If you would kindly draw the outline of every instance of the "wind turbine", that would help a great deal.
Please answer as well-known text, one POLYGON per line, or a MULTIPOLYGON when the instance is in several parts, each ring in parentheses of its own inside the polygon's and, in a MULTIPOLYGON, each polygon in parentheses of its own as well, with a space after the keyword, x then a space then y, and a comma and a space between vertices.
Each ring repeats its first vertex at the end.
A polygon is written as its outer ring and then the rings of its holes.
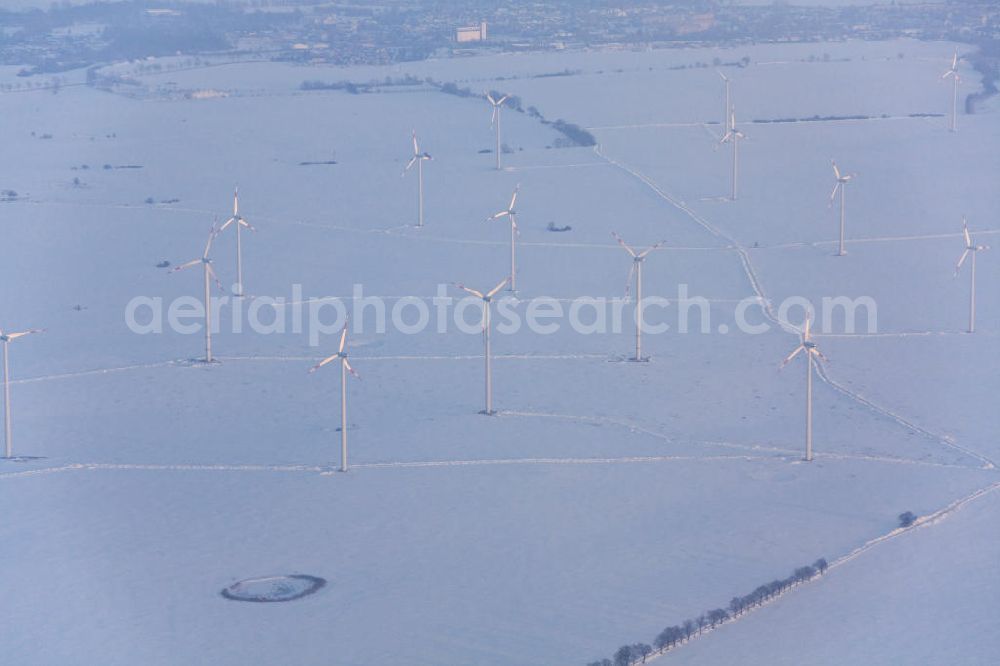
POLYGON ((423 170, 423 162, 432 159, 428 153, 420 151, 416 134, 414 129, 412 136, 413 150, 413 155, 400 176, 405 176, 406 172, 416 164, 418 176, 418 227, 422 227, 424 220, 423 170))
POLYGON ((966 247, 957 264, 955 272, 956 277, 965 260, 971 253, 970 295, 969 333, 975 332, 975 302, 976 272, 976 256, 979 251, 991 249, 987 245, 976 245, 973 241, 968 230, 966 218, 963 216, 963 234, 966 247))
POLYGON ((491 126, 494 126, 496 131, 496 169, 501 170, 501 156, 500 122, 501 108, 509 96, 504 95, 498 99, 494 98, 490 92, 485 93, 486 99, 492 104, 492 111, 491 126))
POLYGON ((642 268, 644 260, 649 253, 663 245, 666 241, 661 241, 641 251, 637 251, 631 247, 616 233, 612 231, 612 235, 618 242, 632 257, 633 261, 626 284, 626 298, 633 275, 635 276, 636 292, 636 347, 635 356, 632 361, 644 361, 641 351, 642 312, 643 308, 642 299, 642 268))
POLYGON ((516 202, 519 192, 519 185, 517 185, 507 208, 487 218, 487 222, 501 219, 505 217, 509 218, 510 226, 510 280, 509 291, 516 291, 516 239, 519 235, 519 231, 516 219, 517 213, 515 207, 516 202))
POLYGON ((9 366, 9 343, 16 339, 30 334, 43 332, 44 329, 30 329, 22 332, 6 333, 0 328, 0 340, 3 344, 3 374, 4 430, 5 440, 4 457, 9 459, 13 456, 10 393, 9 366))
POLYGON ((724 126, 725 124, 728 131, 729 127, 728 123, 730 120, 729 115, 731 103, 731 96, 730 92, 731 80, 723 74, 720 70, 716 70, 717 74, 720 76, 724 83, 725 89, 725 104, 723 118, 724 126))
POLYGON ((208 257, 212 243, 220 231, 213 223, 202 257, 177 266, 169 272, 174 273, 200 264, 203 266, 204 282, 205 326, 205 348, 206 352, 205 363, 212 363, 211 336, 212 329, 210 291, 210 280, 214 280, 221 291, 225 291, 212 266, 212 260, 208 257))
POLYGON ((233 216, 224 223, 219 230, 219 234, 231 225, 235 225, 236 234, 237 288, 237 292, 235 296, 240 297, 244 296, 243 289, 242 256, 241 241, 241 228, 244 227, 255 233, 256 229, 245 220, 240 214, 239 209, 238 186, 234 192, 233 216))
POLYGON ((729 125, 725 134, 720 141, 720 145, 724 143, 732 143, 732 183, 731 200, 735 201, 737 197, 738 159, 738 145, 740 140, 746 138, 744 134, 736 128, 735 108, 734 105, 731 109, 729 125))
POLYGON ((840 233, 839 250, 838 255, 843 257, 846 253, 845 248, 845 209, 846 187, 847 183, 853 179, 857 174, 853 173, 847 174, 842 174, 835 161, 831 160, 836 181, 835 186, 830 196, 828 207, 832 206, 839 189, 840 195, 840 233))
POLYGON ((485 293, 471 289, 461 284, 456 283, 455 286, 483 300, 483 309, 482 324, 484 336, 485 356, 485 408, 481 413, 487 415, 495 414, 493 409, 492 390, 491 349, 490 333, 491 329, 491 303, 493 298, 504 286, 510 278, 505 278, 491 290, 485 293))
POLYGON ((799 346, 794 349, 784 360, 781 365, 782 369, 800 353, 805 351, 807 360, 806 369, 807 373, 806 384, 806 461, 813 461, 812 444, 812 390, 813 364, 819 360, 828 360, 818 349, 810 333, 810 319, 807 315, 799 346))
POLYGON ((949 130, 953 132, 957 131, 957 113, 958 91, 959 84, 961 80, 958 70, 958 59, 957 50, 954 54, 952 63, 950 68, 940 77, 944 79, 951 77, 953 80, 953 90, 952 111, 949 130))
POLYGON ((349 363, 345 349, 347 330, 347 321, 342 329, 337 353, 324 359, 310 369, 308 373, 313 373, 325 365, 339 358, 341 367, 341 468, 340 472, 346 472, 348 468, 347 437, 347 405, 346 401, 347 389, 347 372, 359 379, 361 378, 349 363))

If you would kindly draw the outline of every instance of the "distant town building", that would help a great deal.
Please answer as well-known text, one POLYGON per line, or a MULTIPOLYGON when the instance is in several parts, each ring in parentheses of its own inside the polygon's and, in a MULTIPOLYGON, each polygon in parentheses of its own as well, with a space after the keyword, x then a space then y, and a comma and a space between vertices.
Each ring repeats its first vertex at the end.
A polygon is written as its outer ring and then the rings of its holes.
POLYGON ((487 24, 484 20, 479 26, 463 27, 458 28, 456 32, 456 41, 460 43, 479 42, 485 42, 487 38, 487 24))

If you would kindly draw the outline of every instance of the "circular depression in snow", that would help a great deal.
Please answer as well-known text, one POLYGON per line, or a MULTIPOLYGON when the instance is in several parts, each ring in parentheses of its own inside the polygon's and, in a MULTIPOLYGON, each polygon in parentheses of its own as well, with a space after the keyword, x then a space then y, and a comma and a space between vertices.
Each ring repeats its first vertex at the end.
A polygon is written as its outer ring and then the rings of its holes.
POLYGON ((296 574, 253 578, 239 581, 223 589, 221 595, 230 600, 254 602, 283 602, 299 599, 315 592, 322 588, 326 583, 325 579, 309 575, 296 574))

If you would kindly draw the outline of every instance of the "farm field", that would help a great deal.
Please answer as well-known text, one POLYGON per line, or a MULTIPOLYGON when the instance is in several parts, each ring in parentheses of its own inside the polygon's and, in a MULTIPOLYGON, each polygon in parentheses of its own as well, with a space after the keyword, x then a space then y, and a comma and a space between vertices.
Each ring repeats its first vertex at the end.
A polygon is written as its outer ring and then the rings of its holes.
MULTIPOLYGON (((997 650, 983 624, 1000 589, 989 527, 996 519, 1000 379, 987 359, 1000 334, 1000 264, 993 250, 977 259, 977 333, 968 335, 968 266, 955 278, 964 214, 978 243, 997 246, 1000 121, 994 112, 958 116, 959 132, 947 131, 951 85, 941 81, 955 44, 896 41, 482 57, 348 68, 245 63, 154 73, 113 66, 139 83, 126 94, 83 87, 0 95, 7 160, 0 164, 0 187, 18 193, 3 205, 2 322, 4 330, 47 329, 10 344, 15 460, 0 460, 0 585, 4 590, 2 652, 14 663, 585 664, 715 607, 823 556, 834 566, 822 577, 661 657, 659 663, 917 663, 987 663, 997 650), (483 416, 483 349, 476 305, 465 310, 466 330, 379 331, 376 303, 356 311, 346 347, 361 380, 348 379, 351 471, 339 474, 339 386, 335 367, 310 375, 309 367, 336 350, 335 297, 351 311, 367 295, 386 305, 462 296, 452 282, 488 290, 508 273, 509 227, 486 218, 505 206, 518 186, 518 315, 540 296, 566 309, 574 298, 622 300, 631 262, 610 232, 641 248, 664 241, 644 262, 643 294, 670 300, 647 315, 671 330, 642 338, 649 363, 633 363, 632 303, 620 331, 493 332, 495 417, 483 416), (135 333, 125 321, 132 299, 201 298, 201 271, 168 272, 201 254, 212 223, 227 220, 237 184, 242 214, 258 231, 241 236, 247 304, 285 298, 256 312, 268 331, 236 330, 233 300, 222 308, 212 346, 219 363, 203 364, 202 332, 135 333), (526 113, 503 110, 504 169, 494 170, 489 104, 424 86, 391 86, 369 93, 300 89, 303 80, 364 82, 408 75, 516 95, 550 120, 562 119, 590 131, 598 145, 566 147, 566 136, 526 113), (820 315, 815 341, 827 358, 814 385, 814 462, 804 463, 803 359, 778 367, 798 343, 804 300, 818 307, 824 297, 873 300, 849 332, 844 317, 820 315), (288 604, 239 604, 220 597, 221 589, 243 578, 306 573, 328 581, 318 593, 288 604), (729 202, 730 147, 721 144, 724 100, 712 58, 750 64, 728 68, 740 131, 740 197, 729 202), (846 256, 838 257, 831 158, 849 172, 846 256), (416 179, 407 172, 412 130, 434 159, 424 164, 426 227, 415 229, 416 179), (704 301, 705 329, 679 332, 681 290, 704 301), (936 519, 888 539, 903 511, 936 519), (815 116, 868 116, 864 119, 758 122, 815 116), (296 315, 325 323, 295 331, 296 315), (768 330, 741 332, 741 317, 768 330)), ((225 288, 235 283, 234 238, 228 230, 213 242, 212 263, 225 288)), ((963 70, 963 93, 978 91, 977 73, 963 70)))

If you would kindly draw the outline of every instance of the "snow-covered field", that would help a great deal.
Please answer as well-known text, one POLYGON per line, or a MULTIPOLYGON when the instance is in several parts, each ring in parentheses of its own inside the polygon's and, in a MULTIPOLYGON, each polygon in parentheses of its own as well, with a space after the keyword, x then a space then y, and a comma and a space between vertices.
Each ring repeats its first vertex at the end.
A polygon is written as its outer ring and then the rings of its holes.
MULTIPOLYGON (((979 256, 977 334, 966 335, 968 273, 952 278, 965 214, 980 243, 997 245, 1000 122, 995 114, 961 115, 958 134, 947 131, 947 113, 951 88, 940 80, 955 45, 895 42, 762 46, 743 49, 591 52, 437 60, 382 68, 236 64, 140 76, 145 89, 132 98, 81 87, 0 95, 7 160, 0 164, 0 186, 20 196, 3 205, 0 326, 48 330, 11 343, 16 454, 38 458, 0 462, 1 653, 12 663, 582 664, 657 633, 822 556, 833 562, 892 531, 903 510, 927 516, 1000 481, 996 365, 989 353, 1000 332, 999 264, 991 251, 979 256), (667 240, 645 263, 644 293, 675 299, 679 283, 711 302, 710 332, 645 336, 646 365, 622 362, 632 351, 632 325, 619 332, 494 335, 496 418, 482 417, 482 343, 475 332, 377 333, 370 311, 348 345, 361 379, 348 385, 352 471, 331 473, 339 454, 338 377, 305 371, 336 345, 331 334, 313 348, 306 333, 233 333, 228 308, 213 346, 222 363, 204 366, 200 334, 133 334, 124 322, 131 298, 201 296, 201 274, 156 268, 198 257, 213 217, 226 218, 238 182, 243 215, 260 230, 243 238, 247 289, 253 295, 350 298, 355 284, 392 304, 407 295, 428 299, 450 281, 487 289, 507 273, 507 228, 482 219, 503 207, 519 183, 519 298, 622 297, 630 260, 609 235, 613 229, 638 246, 667 240), (800 364, 777 370, 798 339, 772 321, 781 300, 871 296, 878 304, 878 331, 818 336, 829 362, 815 388, 815 462, 802 463, 804 373, 800 364), (407 74, 517 94, 544 114, 591 128, 599 148, 553 148, 560 134, 524 114, 504 112, 505 170, 493 171, 488 105, 426 89, 356 95, 298 90, 302 80, 363 81, 407 74), (728 203, 729 149, 717 150, 723 90, 712 68, 670 69, 716 58, 750 58, 749 67, 728 67, 744 141, 740 199, 728 203), (239 579, 296 572, 328 579, 320 592, 287 604, 239 604, 218 592, 239 579), (425 165, 427 228, 414 230, 415 179, 401 177, 414 127, 434 160, 425 165), (837 257, 830 158, 859 174, 848 191, 848 256, 837 257), (736 333, 733 309, 743 298, 766 298, 748 317, 772 325, 765 335, 736 333), (857 114, 873 120, 768 124, 748 120, 857 114), (200 100, 155 94, 163 89, 226 91, 227 97, 200 100), (531 78, 568 68, 573 76, 531 78)), ((981 624, 1000 588, 994 566, 996 497, 988 492, 933 524, 874 545, 773 604, 662 658, 665 663, 890 663, 987 663, 996 652, 981 624)), ((234 238, 224 234, 213 247, 215 266, 226 285, 234 282, 234 238)), ((977 74, 963 70, 963 93, 978 89, 977 74)))

